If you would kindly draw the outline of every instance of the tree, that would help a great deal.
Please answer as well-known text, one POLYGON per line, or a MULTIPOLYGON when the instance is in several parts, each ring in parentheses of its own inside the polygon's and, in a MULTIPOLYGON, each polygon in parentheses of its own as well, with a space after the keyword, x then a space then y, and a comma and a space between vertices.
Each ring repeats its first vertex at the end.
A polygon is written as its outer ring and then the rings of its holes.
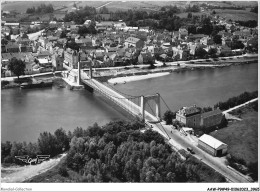
POLYGON ((258 13, 258 6, 256 6, 254 7, 249 11, 256 13, 258 13))
POLYGON ((192 13, 189 12, 187 16, 187 18, 191 19, 192 17, 192 13))
POLYGON ((12 72, 17 76, 18 76, 18 78, 19 80, 19 76, 24 75, 25 67, 26 67, 24 62, 23 61, 19 59, 19 61, 17 58, 13 57, 10 62, 8 66, 8 69, 12 72))
POLYGON ((222 42, 222 37, 220 35, 217 35, 213 36, 213 41, 217 44, 221 44, 222 42))
POLYGON ((197 50, 196 48, 195 55, 196 56, 199 58, 205 58, 206 54, 207 56, 207 51, 201 47, 200 46, 197 50))
POLYGON ((78 34, 82 36, 86 34, 87 32, 88 34, 88 30, 86 26, 81 26, 83 27, 79 27, 78 32, 78 34))
POLYGON ((44 133, 41 133, 38 139, 38 145, 40 154, 45 155, 50 155, 52 157, 58 154, 58 151, 56 150, 57 142, 56 138, 52 134, 47 132, 42 132, 44 133))
POLYGON ((217 49, 215 48, 210 48, 208 52, 208 54, 212 56, 213 57, 216 55, 217 51, 217 49))
POLYGON ((214 9, 212 13, 213 14, 214 14, 215 16, 216 12, 214 9))
POLYGON ((8 40, 4 38, 1 39, 1 44, 3 45, 7 45, 8 44, 8 40))
POLYGON ((167 126, 168 125, 172 124, 172 121, 175 117, 176 119, 176 113, 171 112, 173 111, 167 110, 164 114, 163 118, 166 122, 167 126))
POLYGON ((66 134, 65 129, 64 131, 61 127, 60 129, 57 129, 54 133, 57 142, 56 143, 56 147, 57 153, 61 153, 68 150, 69 148, 69 139, 67 135, 66 134))
POLYGON ((66 46, 67 48, 71 48, 71 49, 79 51, 80 47, 75 41, 70 41, 72 42, 67 42, 66 46))
POLYGON ((4 162, 4 159, 9 156, 10 156, 11 152, 12 145, 10 141, 6 141, 5 143, 1 143, 1 162, 4 162))
POLYGON ((67 37, 65 31, 62 31, 60 35, 60 38, 66 38, 67 37))
POLYGON ((99 14, 109 14, 109 11, 105 6, 101 8, 99 12, 101 13, 99 14))

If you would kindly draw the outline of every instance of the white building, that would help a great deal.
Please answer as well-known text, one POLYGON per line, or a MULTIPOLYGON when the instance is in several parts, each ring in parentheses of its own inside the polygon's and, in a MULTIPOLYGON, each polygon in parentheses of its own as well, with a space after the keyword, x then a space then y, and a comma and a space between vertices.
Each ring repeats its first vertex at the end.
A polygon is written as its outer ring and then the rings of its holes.
POLYGON ((202 149, 213 156, 221 156, 227 153, 227 149, 228 145, 224 143, 209 135, 205 134, 201 136, 198 141, 198 147, 202 149))

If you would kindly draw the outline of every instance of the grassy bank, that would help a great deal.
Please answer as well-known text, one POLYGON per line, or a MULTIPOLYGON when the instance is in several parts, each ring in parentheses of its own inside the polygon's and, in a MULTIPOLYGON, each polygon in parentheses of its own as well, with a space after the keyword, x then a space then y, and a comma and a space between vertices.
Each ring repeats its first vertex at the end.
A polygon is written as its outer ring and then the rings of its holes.
MULTIPOLYGON (((257 107, 253 104, 251 104, 236 110, 232 113, 242 119, 242 121, 238 121, 230 122, 227 127, 217 131, 211 133, 212 136, 227 144, 228 144, 228 152, 231 156, 231 162, 237 162, 241 164, 245 165, 249 167, 249 172, 254 172, 255 167, 253 166, 257 165, 258 159, 258 116, 257 107)), ((257 106, 257 101, 256 104, 257 106)))

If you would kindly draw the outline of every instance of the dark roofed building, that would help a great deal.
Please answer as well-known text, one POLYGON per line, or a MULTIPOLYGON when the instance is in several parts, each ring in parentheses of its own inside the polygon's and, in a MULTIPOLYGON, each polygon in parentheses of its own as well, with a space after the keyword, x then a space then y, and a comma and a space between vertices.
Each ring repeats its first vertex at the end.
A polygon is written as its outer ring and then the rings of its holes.
POLYGON ((176 114, 176 119, 181 122, 186 126, 194 128, 199 128, 200 126, 201 112, 199 108, 194 105, 195 106, 184 107, 179 110, 176 114))
POLYGON ((12 53, 19 52, 20 51, 19 47, 20 46, 16 43, 9 42, 5 47, 6 47, 6 52, 11 52, 12 53))
POLYGON ((219 109, 217 109, 212 111, 206 112, 201 114, 201 127, 206 127, 204 128, 216 126, 220 124, 223 116, 222 113, 223 112, 219 109))
POLYGON ((140 53, 140 55, 138 57, 138 62, 141 64, 149 64, 154 63, 154 59, 150 52, 146 53, 140 53))

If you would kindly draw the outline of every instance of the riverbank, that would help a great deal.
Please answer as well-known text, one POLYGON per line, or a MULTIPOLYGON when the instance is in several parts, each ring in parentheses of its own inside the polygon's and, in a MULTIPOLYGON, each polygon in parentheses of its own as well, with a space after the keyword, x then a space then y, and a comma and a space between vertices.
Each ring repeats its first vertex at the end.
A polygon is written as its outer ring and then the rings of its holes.
POLYGON ((59 163, 61 159, 62 159, 67 155, 65 154, 61 154, 56 157, 37 165, 18 166, 10 167, 1 167, 1 182, 6 183, 18 183, 22 182, 31 178, 47 171, 51 169, 59 163))
MULTIPOLYGON (((202 70, 208 68, 218 68, 227 67, 233 65, 237 65, 254 63, 258 63, 258 54, 246 54, 244 55, 236 56, 205 59, 201 59, 185 61, 178 61, 165 63, 158 61, 156 61, 152 70, 149 64, 134 65, 128 66, 113 67, 105 68, 94 68, 93 75, 94 77, 102 82, 106 82, 110 79, 113 79, 122 77, 121 79, 114 80, 109 80, 115 83, 117 80, 121 83, 127 82, 126 80, 132 81, 134 79, 138 76, 141 76, 151 74, 160 73, 164 73, 168 72, 168 73, 185 71, 190 70, 198 70, 198 69, 202 70), (134 76, 133 78, 129 78, 129 76, 134 76)), ((18 77, 7 77, 5 78, 1 78, 2 83, 4 81, 13 82, 6 86, 2 86, 2 88, 12 88, 19 87, 19 84, 15 84, 14 82, 18 77)), ((55 72, 51 72, 39 74, 20 76, 21 79, 33 76, 34 77, 40 77, 44 78, 50 75, 60 75, 61 71, 57 71, 55 72)), ((147 79, 142 77, 136 80, 136 81, 140 80, 147 79)), ((83 71, 88 72, 90 69, 83 69, 83 71)), ((150 75, 155 77, 158 75, 150 75)))
POLYGON ((232 65, 239 65, 244 64, 257 63, 258 59, 255 58, 257 57, 247 57, 245 58, 239 57, 239 59, 231 57, 232 58, 221 58, 221 60, 217 61, 210 60, 208 61, 204 60, 188 61, 182 61, 176 62, 166 63, 166 65, 157 61, 157 64, 154 64, 154 69, 149 69, 150 65, 140 65, 128 67, 120 68, 115 68, 108 70, 100 71, 96 71, 93 73, 94 77, 103 82, 107 82, 109 80, 113 82, 115 78, 120 78, 120 76, 124 82, 123 78, 124 79, 129 79, 129 76, 138 76, 159 73, 166 73, 179 72, 191 70, 203 70, 209 68, 219 68, 228 67, 232 65))

